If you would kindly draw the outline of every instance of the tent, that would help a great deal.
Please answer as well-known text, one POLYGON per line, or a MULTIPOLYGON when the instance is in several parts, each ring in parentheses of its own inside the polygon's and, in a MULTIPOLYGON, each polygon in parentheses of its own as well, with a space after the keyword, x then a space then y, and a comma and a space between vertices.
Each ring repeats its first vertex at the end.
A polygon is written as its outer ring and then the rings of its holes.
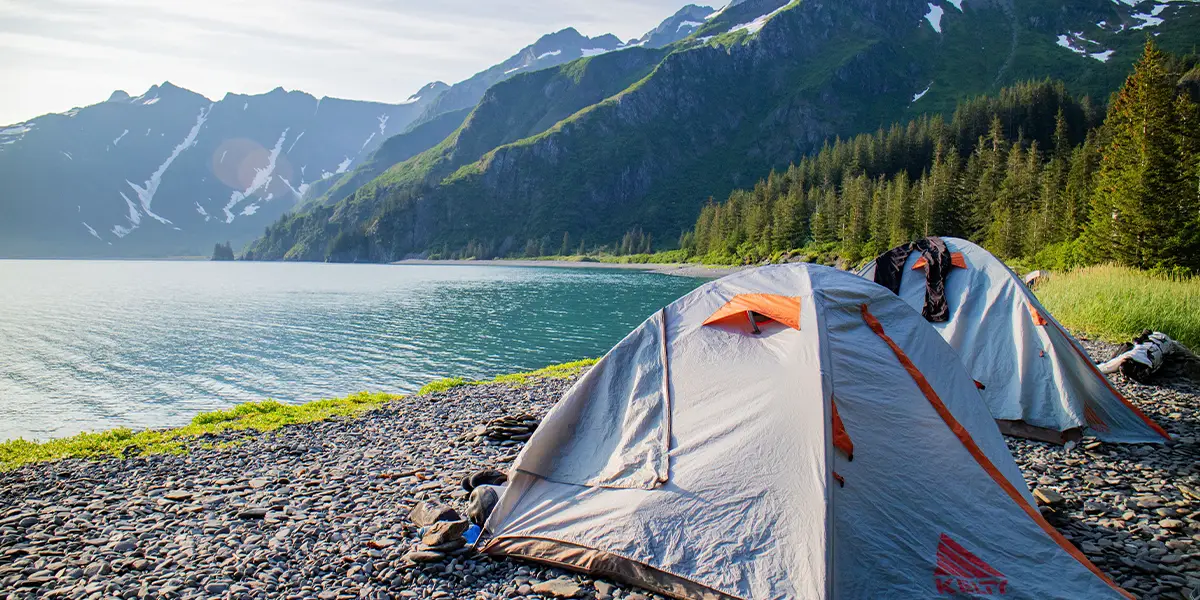
POLYGON ((487 522, 483 552, 527 559, 620 580, 679 599, 835 598, 931 598, 1004 594, 1006 598, 1119 598, 1126 595, 1042 518, 1016 465, 955 353, 917 313, 886 289, 847 272, 812 265, 776 265, 741 272, 704 285, 659 311, 621 341, 550 410, 511 468, 509 484, 487 522))
MULTIPOLYGON (((1105 441, 1131 443, 1162 442, 1169 438, 1167 433, 1119 393, 1097 368, 1082 347, 1042 306, 1036 297, 1006 265, 988 251, 968 241, 949 237, 942 239, 954 258, 944 285, 949 312, 947 321, 931 323, 958 353, 971 376, 981 385, 983 399, 1004 433, 1059 443, 1080 435, 1085 430, 1105 441)), ((926 299, 925 257, 913 251, 903 266, 898 296, 920 311, 926 299)), ((865 278, 875 279, 876 265, 874 261, 858 272, 865 278)))

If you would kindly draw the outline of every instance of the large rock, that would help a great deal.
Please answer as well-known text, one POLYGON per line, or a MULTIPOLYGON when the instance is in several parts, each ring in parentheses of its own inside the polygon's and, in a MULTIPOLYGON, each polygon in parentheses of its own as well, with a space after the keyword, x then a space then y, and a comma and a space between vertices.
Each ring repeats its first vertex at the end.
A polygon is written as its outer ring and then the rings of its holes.
POLYGON ((583 590, 580 584, 570 579, 564 578, 559 578, 534 584, 532 588, 533 593, 562 598, 572 598, 579 597, 583 590))
POLYGON ((456 521, 440 521, 433 523, 422 537, 421 541, 424 545, 432 547, 442 545, 452 541, 462 539, 463 534, 469 526, 469 522, 465 519, 456 521))
POLYGON ((444 505, 421 502, 414 507, 409 515, 410 520, 416 525, 422 527, 427 527, 439 521, 459 521, 463 518, 453 509, 444 505))

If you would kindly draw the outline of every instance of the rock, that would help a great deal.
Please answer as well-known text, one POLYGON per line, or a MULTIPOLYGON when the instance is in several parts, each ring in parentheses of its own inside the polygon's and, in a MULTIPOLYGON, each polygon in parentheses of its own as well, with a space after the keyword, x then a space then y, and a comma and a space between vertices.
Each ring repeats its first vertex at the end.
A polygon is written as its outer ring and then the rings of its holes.
POLYGON ((193 494, 189 492, 180 490, 175 490, 164 495, 165 499, 177 502, 187 500, 193 497, 193 494))
POLYGON ((612 584, 602 581, 596 581, 593 585, 597 592, 597 598, 611 598, 614 586, 612 584))
POLYGON ((1052 489, 1041 487, 1039 487, 1034 490, 1033 495, 1038 502, 1045 505, 1052 506, 1062 504, 1064 500, 1061 494, 1052 489))
POLYGON ((396 540, 388 538, 376 538, 378 539, 373 539, 367 542, 368 547, 376 549, 385 549, 393 546, 396 542, 396 540))
POLYGON ((221 594, 225 593, 228 589, 229 585, 222 583, 210 583, 204 586, 205 591, 210 594, 221 594))
POLYGON ((137 548, 137 542, 127 539, 115 543, 112 547, 114 551, 124 553, 131 552, 137 548))
POLYGON ((237 513, 238 518, 243 519, 264 519, 269 512, 269 508, 265 507, 249 507, 244 509, 243 509, 237 513))
POLYGON ((441 561, 445 558, 445 554, 441 552, 429 550, 413 550, 404 555, 404 559, 412 563, 428 563, 441 561))
POLYGON ((269 479, 265 478, 253 478, 248 481, 249 488, 250 487, 253 489, 259 489, 263 488, 269 484, 269 479))
POLYGON ((409 514, 409 519, 416 525, 422 527, 427 527, 439 521, 459 521, 461 518, 458 513, 451 508, 443 505, 419 502, 412 510, 409 514))
POLYGON ((469 524, 468 520, 460 520, 458 521, 440 521, 433 523, 422 537, 421 542, 428 546, 438 546, 456 539, 461 539, 469 524))
POLYGON ((571 579, 563 578, 559 578, 537 583, 532 586, 532 591, 537 594, 547 595, 560 598, 574 598, 580 596, 583 590, 581 585, 571 579))
POLYGON ((1169 518, 1159 521, 1160 526, 1165 529, 1178 529, 1183 527, 1183 521, 1176 519, 1169 518))
POLYGON ((1177 484, 1177 488, 1181 493, 1184 497, 1189 498, 1195 500, 1200 500, 1200 490, 1195 489, 1185 485, 1177 484))

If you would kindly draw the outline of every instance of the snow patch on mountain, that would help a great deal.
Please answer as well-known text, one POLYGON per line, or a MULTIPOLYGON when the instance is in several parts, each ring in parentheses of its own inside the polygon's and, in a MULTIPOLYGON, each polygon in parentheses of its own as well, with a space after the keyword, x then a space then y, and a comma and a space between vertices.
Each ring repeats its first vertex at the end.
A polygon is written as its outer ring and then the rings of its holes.
POLYGON ((1158 16, 1169 6, 1165 4, 1158 4, 1152 9, 1150 13, 1135 13, 1130 16, 1143 22, 1130 28, 1136 30, 1144 29, 1150 27, 1155 27, 1163 23, 1164 19, 1158 16))
POLYGON ((228 150, 224 150, 221 155, 219 159, 218 164, 223 164, 224 161, 227 154, 228 150))
POLYGON ((295 146, 304 135, 306 133, 302 131, 293 141, 289 146, 288 151, 287 149, 287 154, 290 154, 295 146))
POLYGON ((381 136, 386 135, 386 125, 391 115, 383 114, 376 118, 379 125, 379 132, 381 136))
POLYGON ((157 191, 163 176, 171 165, 182 152, 196 143, 196 138, 207 119, 209 111, 214 107, 211 103, 208 107, 200 109, 196 122, 187 135, 181 142, 177 144, 170 155, 158 168, 142 186, 126 180, 127 184, 136 192, 143 210, 147 215, 164 224, 170 224, 170 221, 153 213, 151 207, 154 196, 157 191))
POLYGON ((422 97, 414 95, 397 104, 403 105, 407 105, 415 103, 419 101, 422 97))
POLYGON ((87 223, 82 221, 83 226, 87 229, 89 233, 97 239, 102 241, 102 239, 96 230, 87 223))
POLYGON ((608 52, 609 50, 602 48, 585 48, 581 49, 582 57, 587 57, 594 56, 608 52))
POLYGON ((245 216, 250 216, 254 215, 257 211, 259 207, 257 204, 253 203, 244 207, 240 213, 240 215, 245 216))
POLYGON ((735 26, 728 31, 735 32, 741 30, 746 30, 749 34, 754 34, 760 31, 767 22, 776 15, 791 6, 791 1, 769 13, 758 17, 752 21, 735 26))
POLYGON ((293 186, 291 182, 286 178, 281 176, 279 179, 287 186, 294 196, 298 199, 302 197, 309 187, 309 184, 305 183, 301 183, 301 185, 297 187, 293 186))
POLYGON ((26 133, 32 130, 33 126, 26 124, 18 124, 0 130, 0 137, 18 136, 22 136, 26 133))
POLYGON ((334 173, 328 172, 330 171, 323 171, 321 175, 321 179, 324 180, 329 179, 327 178, 333 177, 334 173))
POLYGON ((553 56, 559 56, 562 52, 561 48, 556 50, 550 51, 541 54, 537 56, 536 60, 541 60, 553 56))
POLYGON ((265 188, 270 183, 280 154, 289 129, 285 128, 270 152, 268 156, 268 164, 264 167, 255 169, 255 175, 248 187, 243 191, 235 191, 231 193, 230 200, 223 209, 226 219, 226 223, 232 223, 235 217, 232 210, 235 206, 250 196, 265 188))
POLYGON ((140 226, 141 220, 141 215, 133 201, 123 192, 118 192, 126 203, 129 213, 126 217, 129 223, 129 227, 115 224, 111 230, 113 234, 120 238, 124 237, 140 226))
POLYGON ((942 29, 940 23, 945 10, 942 7, 933 3, 928 3, 929 11, 923 16, 931 25, 936 32, 941 33, 942 29))
POLYGON ((524 68, 524 66, 520 66, 504 71, 504 75, 508 75, 524 68))
POLYGON ((677 27, 677 31, 686 27, 691 28, 696 28, 704 24, 702 22, 690 21, 681 21, 677 27))
POLYGON ((335 173, 340 174, 345 173, 348 169, 353 160, 352 158, 348 157, 344 157, 344 160, 339 164, 335 173))
POLYGON ((207 217, 209 216, 206 210, 197 202, 195 202, 195 206, 198 213, 202 216, 207 217))
POLYGON ((68 160, 73 160, 71 153, 64 151, 59 150, 61 151, 59 152, 64 155, 68 160))
POLYGON ((248 102, 245 102, 243 106, 243 111, 246 111, 248 108, 248 102))
POLYGON ((914 94, 912 98, 912 102, 915 102, 919 100, 928 93, 932 86, 932 81, 925 89, 918 93, 914 94))
POLYGON ((372 132, 364 142, 360 148, 360 153, 364 150, 374 137, 376 133, 372 132))
POLYGON ((118 145, 121 140, 125 135, 129 133, 129 129, 125 129, 120 135, 113 140, 112 145, 114 146, 118 145))
POLYGON ((1069 32, 1066 34, 1061 34, 1057 36, 1056 44, 1073 52, 1082 56, 1086 56, 1102 62, 1107 62, 1110 57, 1114 54, 1113 50, 1104 49, 1096 52, 1096 48, 1104 48, 1099 42, 1085 37, 1081 32, 1069 32), (1092 46, 1090 49, 1088 45, 1092 46))
POLYGON ((963 0, 946 0, 950 3, 960 12, 963 12, 962 6, 963 0))

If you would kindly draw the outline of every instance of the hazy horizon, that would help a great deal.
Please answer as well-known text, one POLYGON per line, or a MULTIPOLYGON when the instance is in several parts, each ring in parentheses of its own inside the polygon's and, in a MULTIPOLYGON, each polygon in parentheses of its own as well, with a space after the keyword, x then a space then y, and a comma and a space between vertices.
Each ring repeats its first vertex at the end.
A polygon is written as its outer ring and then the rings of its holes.
POLYGON ((321 96, 392 103, 399 103, 433 80, 454 84, 507 58, 545 34, 571 27, 590 37, 611 33, 624 40, 637 38, 688 3, 684 0, 617 1, 600 4, 579 0, 518 2, 503 0, 485 3, 451 0, 432 5, 407 1, 349 0, 342 2, 264 0, 248 6, 232 0, 162 4, 141 0, 0 0, 0 77, 19 93, 0 96, 0 126, 105 101, 115 89, 136 96, 165 81, 218 100, 227 93, 258 94, 280 87, 321 96))

